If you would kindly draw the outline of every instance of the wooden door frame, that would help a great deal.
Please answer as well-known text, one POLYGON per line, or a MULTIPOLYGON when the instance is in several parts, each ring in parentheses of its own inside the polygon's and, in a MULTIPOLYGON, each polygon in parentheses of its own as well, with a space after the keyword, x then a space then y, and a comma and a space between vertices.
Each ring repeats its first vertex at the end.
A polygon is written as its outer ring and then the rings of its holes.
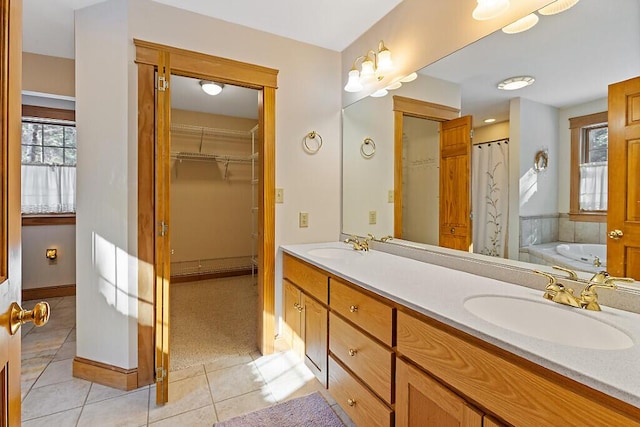
POLYGON ((259 127, 258 143, 260 183, 258 193, 258 330, 257 345, 262 354, 273 354, 275 334, 275 98, 278 70, 140 40, 134 39, 138 69, 138 295, 138 386, 154 383, 155 378, 154 345, 156 319, 155 314, 155 265, 154 252, 156 237, 155 214, 155 157, 155 70, 159 63, 160 55, 169 55, 171 68, 165 73, 189 77, 211 80, 258 90, 259 127))
POLYGON ((402 185, 403 169, 402 155, 403 151, 403 117, 407 116, 440 122, 458 118, 460 113, 459 109, 447 106, 414 99, 395 95, 393 99, 394 123, 394 238, 402 238, 403 212, 403 189, 402 185))

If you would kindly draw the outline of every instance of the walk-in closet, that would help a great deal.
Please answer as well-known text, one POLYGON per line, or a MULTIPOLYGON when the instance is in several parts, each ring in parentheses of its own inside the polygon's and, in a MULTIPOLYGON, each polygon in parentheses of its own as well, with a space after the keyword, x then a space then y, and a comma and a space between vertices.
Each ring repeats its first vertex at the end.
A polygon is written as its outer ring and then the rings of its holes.
POLYGON ((248 354, 256 349, 257 273, 256 269, 257 243, 258 164, 257 160, 258 112, 258 94, 256 90, 177 76, 171 76, 171 143, 170 232, 171 252, 170 310, 170 370, 175 371, 188 367, 210 363, 229 355, 248 354))

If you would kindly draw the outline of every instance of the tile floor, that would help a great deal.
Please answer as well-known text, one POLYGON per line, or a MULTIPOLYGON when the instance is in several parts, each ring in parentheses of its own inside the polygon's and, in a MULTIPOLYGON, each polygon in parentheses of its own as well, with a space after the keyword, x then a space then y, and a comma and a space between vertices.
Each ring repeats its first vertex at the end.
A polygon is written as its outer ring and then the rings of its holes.
MULTIPOLYGON (((72 361, 75 354, 75 297, 49 298, 52 313, 48 324, 41 328, 35 328, 30 324, 22 326, 22 426, 136 426, 212 426, 214 422, 227 419, 319 390, 349 427, 354 425, 301 361, 286 349, 269 356, 262 356, 258 353, 231 356, 213 363, 195 366, 170 373, 170 403, 161 406, 155 405, 155 386, 151 385, 127 392, 72 377, 72 361)), ((30 309, 37 301, 25 301, 23 306, 30 309)))

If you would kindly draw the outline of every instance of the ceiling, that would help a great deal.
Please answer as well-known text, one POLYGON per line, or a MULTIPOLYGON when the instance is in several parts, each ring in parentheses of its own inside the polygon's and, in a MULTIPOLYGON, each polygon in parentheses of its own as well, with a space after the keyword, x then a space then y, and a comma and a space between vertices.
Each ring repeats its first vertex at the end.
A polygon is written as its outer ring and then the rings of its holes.
MULTIPOLYGON (((340 52, 348 46, 403 0, 319 0, 315 1, 285 0, 154 0, 161 3, 307 43, 340 52)), ((24 13, 23 49, 27 52, 70 58, 74 58, 74 11, 104 1, 102 0, 23 0, 24 13)))
POLYGON ((420 73, 460 84, 462 95, 462 113, 474 115, 474 125, 479 126, 486 117, 494 117, 499 121, 509 120, 509 98, 520 97, 559 108, 566 107, 606 97, 608 84, 625 80, 640 74, 640 2, 636 0, 617 0, 613 2, 597 0, 582 0, 572 8, 555 16, 541 16, 538 24, 530 30, 520 34, 508 35, 499 31, 423 69, 420 73), (514 91, 502 91, 497 89, 497 85, 502 79, 523 75, 533 76, 536 80, 533 85, 514 91))

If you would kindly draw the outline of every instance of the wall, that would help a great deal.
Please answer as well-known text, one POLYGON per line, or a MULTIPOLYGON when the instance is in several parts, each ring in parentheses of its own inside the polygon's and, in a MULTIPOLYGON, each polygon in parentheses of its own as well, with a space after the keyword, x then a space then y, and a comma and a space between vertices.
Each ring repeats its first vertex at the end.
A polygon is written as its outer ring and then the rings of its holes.
MULTIPOLYGON (((276 186, 284 189, 284 204, 276 205, 276 244, 336 240, 339 234, 340 214, 340 95, 340 54, 335 52, 145 0, 111 0, 76 12, 76 78, 78 138, 82 138, 85 150, 79 153, 77 246, 78 250, 78 316, 90 320, 78 325, 78 356, 130 369, 137 365, 136 283, 137 219, 137 70, 133 60, 135 52, 132 39, 137 38, 273 68, 280 70, 276 98, 276 186), (302 150, 302 139, 311 129, 320 133, 325 143, 319 153, 311 156, 302 150), (309 213, 309 228, 298 229, 298 214, 301 210, 309 213), (96 81, 109 81, 110 85, 94 85, 96 81)), ((276 309, 280 310, 281 259, 276 260, 276 309)))
POLYGON ((510 134, 510 125, 509 121, 501 122, 482 126, 474 128, 474 132, 472 142, 473 144, 498 140, 501 139, 509 138, 510 134))
POLYGON ((75 61, 72 59, 62 58, 25 52, 22 53, 23 69, 22 75, 23 79, 22 90, 32 93, 43 94, 47 96, 51 96, 71 98, 75 96, 75 61))
MULTIPOLYGON (((251 163, 232 163, 226 168, 224 163, 210 160, 203 161, 173 160, 171 166, 171 263, 233 257, 250 257, 252 249, 252 206, 251 163)), ((247 131, 247 135, 243 138, 206 135, 202 138, 202 154, 227 155, 249 159, 251 154, 251 136, 249 131, 257 125, 257 120, 231 117, 172 109, 172 123, 242 131, 247 131)), ((200 153, 201 134, 177 131, 172 131, 171 152, 200 153)), ((178 271, 172 267, 172 275, 178 271)))
POLYGON ((403 117, 403 212, 402 218, 403 232, 403 239, 427 244, 438 245, 439 241, 439 175, 440 143, 440 122, 410 117, 403 117))
POLYGON ((342 88, 346 83, 348 73, 355 58, 372 49, 377 49, 379 40, 384 40, 386 47, 391 51, 395 70, 371 90, 354 93, 343 92, 342 105, 346 106, 368 95, 378 88, 387 86, 394 78, 407 75, 414 71, 418 70, 459 49, 548 4, 550 0, 530 0, 512 1, 509 9, 502 15, 489 21, 477 21, 472 18, 472 12, 477 3, 473 1, 440 1, 404 0, 342 52, 342 66, 341 70, 342 88))
POLYGON ((30 289, 64 285, 75 284, 76 254, 75 225, 48 225, 44 226, 22 226, 22 248, 23 260, 22 273, 23 281, 22 285, 23 289, 30 289), (56 248, 58 257, 52 262, 45 258, 45 251, 49 248, 56 248))

